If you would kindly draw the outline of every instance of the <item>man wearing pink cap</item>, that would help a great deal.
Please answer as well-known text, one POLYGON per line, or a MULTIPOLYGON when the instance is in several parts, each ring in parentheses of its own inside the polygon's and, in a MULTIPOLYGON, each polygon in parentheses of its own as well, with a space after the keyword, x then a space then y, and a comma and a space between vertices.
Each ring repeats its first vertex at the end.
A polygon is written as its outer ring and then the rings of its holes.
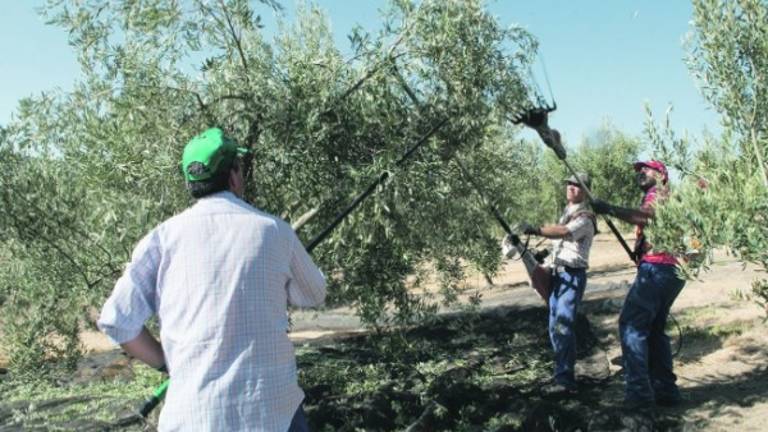
POLYGON ((638 271, 635 280, 626 297, 619 321, 625 379, 625 402, 629 407, 652 408, 656 405, 669 406, 681 403, 681 397, 673 370, 672 358, 669 338, 664 331, 671 306, 686 282, 676 275, 677 259, 671 254, 661 251, 654 251, 644 235, 643 228, 654 215, 656 200, 665 198, 668 190, 668 170, 661 161, 651 160, 634 163, 637 185, 645 192, 640 207, 636 209, 617 207, 596 199, 591 204, 596 213, 609 215, 636 225, 635 258, 638 264, 638 271))

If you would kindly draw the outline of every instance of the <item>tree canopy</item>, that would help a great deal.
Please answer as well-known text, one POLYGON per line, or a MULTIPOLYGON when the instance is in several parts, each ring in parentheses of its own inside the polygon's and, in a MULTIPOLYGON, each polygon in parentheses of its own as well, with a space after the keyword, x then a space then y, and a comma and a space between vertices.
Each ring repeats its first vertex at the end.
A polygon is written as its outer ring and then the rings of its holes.
MULTIPOLYGON (((20 101, 17 119, 2 130, 1 228, 9 258, 1 273, 5 336, 15 366, 38 365, 47 355, 77 357, 78 333, 93 320, 137 241, 156 224, 190 204, 178 163, 184 143, 205 128, 218 126, 255 152, 248 170, 246 200, 293 223, 305 243, 319 232, 361 191, 385 171, 390 178, 314 251, 314 257, 330 279, 329 304, 352 304, 367 323, 405 322, 433 311, 440 300, 415 296, 405 278, 426 267, 439 271, 444 299, 454 299, 468 265, 492 275, 500 262, 500 231, 458 162, 510 221, 555 219, 564 174, 539 144, 520 141, 508 116, 538 101, 529 68, 536 55, 537 40, 519 27, 504 27, 477 1, 393 0, 384 14, 382 30, 374 34, 357 27, 349 36, 353 53, 347 59, 334 44, 327 18, 313 6, 304 6, 293 23, 284 23, 274 40, 266 40, 258 12, 279 6, 271 1, 101 1, 77 2, 50 0, 44 11, 50 22, 67 30, 84 75, 71 92, 48 92, 20 101), (412 144, 438 124, 441 128, 406 164, 394 164, 412 144)), ((637 147, 626 147, 615 163, 623 163, 637 147)), ((585 165, 604 172, 606 165, 585 165)))
MULTIPOLYGON (((724 246, 744 261, 758 264, 768 270, 768 183, 766 159, 768 152, 768 119, 765 115, 768 99, 768 3, 764 0, 694 0, 693 30, 689 48, 688 65, 707 100, 720 114, 726 130, 722 137, 706 136, 701 146, 694 146, 687 136, 680 136, 672 130, 668 118, 662 126, 649 117, 647 133, 658 156, 671 163, 681 173, 682 181, 667 204, 660 208, 650 230, 652 241, 659 247, 686 257, 681 268, 691 278, 710 263, 712 249, 724 246)), ((764 280, 754 282, 752 296, 768 310, 768 282, 764 280)))

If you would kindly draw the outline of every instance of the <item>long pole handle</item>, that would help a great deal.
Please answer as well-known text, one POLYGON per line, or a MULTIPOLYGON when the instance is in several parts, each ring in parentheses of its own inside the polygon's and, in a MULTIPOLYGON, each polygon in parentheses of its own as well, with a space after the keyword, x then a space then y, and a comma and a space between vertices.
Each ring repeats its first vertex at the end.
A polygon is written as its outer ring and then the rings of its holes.
MULTIPOLYGON (((313 239, 309 243, 306 248, 309 253, 321 242, 366 198, 375 191, 376 187, 389 177, 389 172, 384 172, 363 192, 355 198, 351 204, 337 215, 335 219, 319 234, 313 239)), ((401 165, 433 135, 444 125, 447 123, 448 119, 447 117, 434 126, 411 147, 395 164, 395 166, 401 165)))
MULTIPOLYGON (((519 237, 514 233, 509 225, 492 202, 488 200, 479 184, 478 184, 465 166, 458 157, 458 155, 454 155, 453 159, 457 164, 464 177, 468 180, 475 190, 480 196, 504 231, 510 236, 515 245, 521 244, 519 237)), ((393 65, 393 71, 397 80, 410 99, 415 104, 419 111, 423 111, 424 107, 422 103, 400 73, 396 66, 393 65)))
POLYGON ((146 418, 149 414, 164 398, 168 388, 171 379, 166 379, 160 386, 155 389, 152 396, 146 400, 140 409, 139 413, 142 417, 146 418))
POLYGON ((517 237, 494 204, 486 197, 481 188, 470 174, 468 170, 463 163, 458 157, 454 157, 454 160, 457 164, 465 179, 467 179, 484 202, 504 231, 510 236, 517 237))

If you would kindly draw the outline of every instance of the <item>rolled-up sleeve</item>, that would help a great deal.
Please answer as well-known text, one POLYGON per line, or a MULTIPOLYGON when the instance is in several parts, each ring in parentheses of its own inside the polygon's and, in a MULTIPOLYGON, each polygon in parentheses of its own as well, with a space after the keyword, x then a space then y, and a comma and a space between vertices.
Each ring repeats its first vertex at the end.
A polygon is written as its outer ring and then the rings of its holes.
POLYGON ((287 289, 289 304, 301 307, 310 307, 317 306, 323 303, 326 295, 326 288, 325 277, 313 262, 311 258, 293 230, 289 227, 288 231, 290 252, 290 270, 291 276, 288 282, 287 289))
POLYGON ((156 285, 158 269, 161 255, 159 241, 156 231, 152 231, 138 243, 132 254, 131 262, 127 266, 123 274, 118 280, 111 295, 103 306, 97 325, 113 342, 120 344, 131 341, 139 334, 147 320, 156 313, 156 285))
POLYGON ((571 240, 575 241, 589 235, 594 235, 594 226, 591 218, 584 216, 577 217, 569 222, 566 226, 569 232, 569 236, 571 240))

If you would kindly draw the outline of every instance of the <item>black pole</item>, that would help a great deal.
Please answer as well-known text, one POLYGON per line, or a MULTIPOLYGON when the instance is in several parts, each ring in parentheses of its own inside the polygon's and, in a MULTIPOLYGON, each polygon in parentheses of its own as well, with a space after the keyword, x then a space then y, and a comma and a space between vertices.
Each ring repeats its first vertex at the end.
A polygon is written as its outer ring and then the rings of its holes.
MULTIPOLYGON (((550 107, 534 108, 522 113, 518 113, 510 119, 513 123, 518 124, 523 123, 535 130, 538 134, 546 146, 550 147, 571 173, 577 180, 580 186, 585 192, 590 202, 595 201, 588 187, 582 181, 566 159, 566 153, 559 139, 559 133, 555 130, 550 128, 547 123, 547 118, 548 114, 556 109, 556 104, 553 100, 553 105, 550 107)), ((610 219, 606 215, 602 215, 604 220, 632 261, 637 264, 637 256, 629 247, 623 237, 610 219)))
MULTIPOLYGON (((479 184, 474 179, 458 157, 452 158, 457 164, 464 177, 469 181, 473 188, 487 207, 496 220, 502 228, 510 237, 514 245, 520 244, 521 242, 518 236, 514 233, 509 225, 492 202, 488 200, 479 184)), ((393 67, 394 72, 401 86, 413 103, 417 106, 420 111, 424 109, 421 102, 402 76, 394 65, 393 67)))
MULTIPOLYGON (((337 215, 335 219, 320 233, 313 239, 309 243, 306 248, 309 253, 322 241, 366 198, 375 190, 377 186, 386 180, 389 176, 389 172, 384 172, 363 192, 355 198, 349 206, 337 215)), ((434 126, 411 147, 395 164, 395 166, 400 166, 419 148, 446 123, 448 119, 446 118, 434 126)))
POLYGON ((470 174, 466 167, 464 165, 458 158, 454 158, 454 159, 463 175, 470 183, 474 189, 485 203, 489 210, 505 232, 510 236, 514 246, 521 242, 519 238, 513 231, 494 204, 486 197, 481 187, 470 174))

